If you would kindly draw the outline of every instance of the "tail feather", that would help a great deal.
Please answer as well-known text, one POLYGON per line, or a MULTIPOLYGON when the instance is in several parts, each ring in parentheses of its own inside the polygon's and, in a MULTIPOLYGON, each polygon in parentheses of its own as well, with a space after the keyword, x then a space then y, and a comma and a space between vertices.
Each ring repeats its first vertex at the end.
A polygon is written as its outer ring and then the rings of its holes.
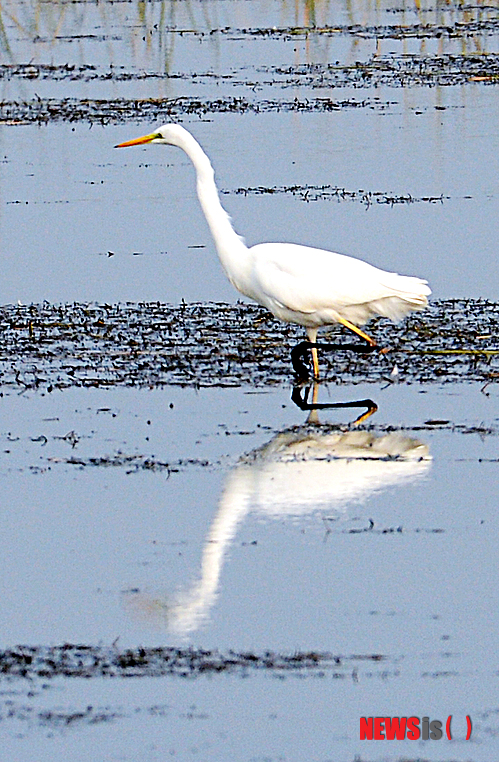
POLYGON ((400 320, 412 311, 422 310, 427 306, 428 301, 427 297, 432 293, 427 281, 416 277, 406 276, 402 276, 393 274, 393 277, 388 279, 385 285, 392 290, 392 294, 376 301, 372 302, 372 306, 375 311, 374 314, 385 316, 396 322, 400 320))
POLYGON ((347 306, 341 310, 341 315, 357 325, 362 325, 374 316, 384 316, 395 322, 399 322, 411 312, 424 309, 428 303, 427 296, 432 293, 426 281, 418 278, 393 274, 393 277, 387 278, 383 284, 390 293, 386 296, 361 304, 347 306))
POLYGON ((391 296, 370 303, 371 313, 372 316, 379 315, 390 319, 395 322, 399 322, 412 311, 418 311, 423 309, 427 306, 428 302, 426 295, 418 294, 410 294, 412 295, 391 296))

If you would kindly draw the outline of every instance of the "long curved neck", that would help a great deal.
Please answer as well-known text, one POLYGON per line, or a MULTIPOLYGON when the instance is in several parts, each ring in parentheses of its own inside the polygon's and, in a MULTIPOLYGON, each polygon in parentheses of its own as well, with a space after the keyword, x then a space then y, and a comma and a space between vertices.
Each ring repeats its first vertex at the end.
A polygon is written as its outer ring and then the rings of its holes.
POLYGON ((178 145, 188 156, 192 162, 196 171, 198 198, 212 235, 220 261, 229 279, 238 290, 245 292, 245 283, 248 271, 248 249, 241 237, 235 232, 228 214, 222 207, 214 178, 214 171, 209 159, 195 139, 186 131, 178 145))

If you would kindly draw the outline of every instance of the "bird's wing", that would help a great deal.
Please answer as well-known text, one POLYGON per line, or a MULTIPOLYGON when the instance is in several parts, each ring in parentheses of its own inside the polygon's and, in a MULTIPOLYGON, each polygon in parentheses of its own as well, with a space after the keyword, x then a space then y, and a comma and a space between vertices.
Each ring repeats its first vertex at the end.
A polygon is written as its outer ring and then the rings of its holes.
POLYGON ((393 287, 389 285, 391 273, 384 272, 358 259, 323 250, 292 244, 261 244, 251 248, 253 256, 253 286, 269 299, 274 300, 289 309, 305 313, 311 313, 324 308, 340 309, 353 304, 360 304, 381 299, 393 293, 393 287))

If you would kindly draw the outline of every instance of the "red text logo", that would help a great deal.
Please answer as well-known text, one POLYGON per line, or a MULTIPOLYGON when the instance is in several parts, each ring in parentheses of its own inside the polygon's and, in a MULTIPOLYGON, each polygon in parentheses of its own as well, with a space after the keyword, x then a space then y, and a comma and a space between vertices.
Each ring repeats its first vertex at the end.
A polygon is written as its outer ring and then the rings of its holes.
MULTIPOLYGON (((443 722, 439 720, 432 720, 427 716, 420 718, 416 716, 409 717, 360 717, 360 740, 440 740, 443 736, 443 722)), ((452 715, 449 715, 445 724, 445 731, 448 739, 452 740, 451 729, 452 715)), ((472 730, 471 718, 466 715, 467 727, 466 741, 470 739, 472 730)))

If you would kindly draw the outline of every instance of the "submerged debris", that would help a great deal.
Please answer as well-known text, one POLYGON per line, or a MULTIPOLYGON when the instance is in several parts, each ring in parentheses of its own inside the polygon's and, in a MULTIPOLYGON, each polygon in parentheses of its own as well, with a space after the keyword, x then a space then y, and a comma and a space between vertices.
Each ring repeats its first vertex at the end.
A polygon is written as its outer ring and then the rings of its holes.
MULTIPOLYGON (((280 38, 288 40, 300 37, 304 38, 348 36, 371 39, 400 39, 415 38, 421 39, 462 38, 478 34, 495 35, 499 30, 499 19, 494 16, 490 18, 480 18, 461 21, 457 20, 447 24, 420 23, 408 24, 378 25, 365 25, 357 24, 326 26, 297 26, 261 28, 233 28, 229 27, 211 30, 210 34, 223 34, 231 37, 280 38)), ((185 31, 169 27, 167 31, 184 34, 185 31)))
POLYGON ((57 121, 97 123, 117 123, 132 120, 149 120, 156 123, 184 115, 193 115, 204 116, 211 113, 236 113, 240 114, 270 112, 327 112, 353 108, 386 109, 389 104, 381 102, 379 98, 349 99, 338 100, 325 97, 321 98, 267 99, 256 101, 240 97, 225 97, 214 100, 206 100, 194 97, 129 99, 123 98, 97 100, 93 99, 80 99, 67 97, 62 99, 51 98, 16 101, 0 100, 0 123, 34 123, 43 124, 57 121))
POLYGON ((384 86, 393 87, 422 86, 449 86, 465 84, 469 82, 499 82, 499 55, 483 53, 461 54, 442 53, 438 55, 404 53, 400 54, 381 55, 375 54, 365 61, 357 61, 352 64, 343 64, 338 61, 331 63, 303 63, 291 66, 258 68, 257 73, 271 75, 274 84, 284 87, 299 87, 323 88, 384 86))
POLYGON ((194 466, 205 467, 213 464, 209 460, 193 458, 187 459, 181 459, 171 462, 166 462, 159 460, 152 456, 138 455, 136 454, 130 455, 121 452, 111 456, 78 457, 74 456, 70 457, 52 457, 48 458, 48 463, 62 463, 83 468, 94 467, 102 467, 106 468, 113 467, 125 468, 128 473, 135 473, 142 470, 157 472, 165 472, 169 475, 184 470, 188 467, 194 466))
MULTIPOLYGON (((499 55, 495 53, 472 53, 410 54, 406 53, 385 55, 376 53, 365 59, 346 64, 337 61, 326 63, 317 62, 296 64, 285 66, 235 66, 219 73, 212 71, 167 72, 160 70, 142 70, 111 65, 108 69, 88 64, 52 64, 42 63, 0 64, 0 80, 27 80, 124 82, 156 79, 169 80, 184 80, 197 85, 211 85, 215 82, 229 86, 245 88, 253 92, 253 103, 261 99, 255 92, 265 86, 284 88, 313 88, 366 87, 384 85, 391 87, 412 86, 445 86, 476 82, 499 81, 499 55)), ((191 101, 185 97, 177 101, 187 109, 191 101)))
MULTIPOLYGON (((302 327, 278 322, 267 310, 255 305, 239 303, 234 305, 209 303, 172 305, 152 303, 54 305, 47 303, 22 306, 8 305, 0 308, 0 392, 31 390, 51 391, 73 387, 106 387, 119 386, 160 387, 166 385, 194 386, 288 385, 292 378, 290 351, 304 336, 302 327)), ((370 332, 388 352, 373 352, 365 356, 346 351, 322 354, 320 364, 326 369, 326 380, 337 384, 390 381, 392 367, 397 366, 397 381, 408 383, 475 381, 492 384, 498 380, 499 360, 499 302, 464 300, 433 301, 426 311, 414 314, 398 325, 382 319, 370 321, 370 332)), ((348 343, 350 338, 340 327, 334 327, 319 338, 348 343)))
POLYGON ((377 97, 346 98, 318 97, 317 91, 350 87, 365 90, 383 85, 395 88, 411 86, 449 86, 469 83, 492 84, 499 82, 499 54, 477 54, 469 55, 443 54, 435 56, 402 54, 386 56, 373 55, 368 60, 346 65, 339 62, 306 64, 283 67, 243 67, 217 74, 210 72, 192 74, 151 71, 128 71, 120 67, 100 71, 94 65, 0 64, 0 80, 20 79, 39 80, 124 81, 150 79, 188 79, 199 85, 212 85, 215 79, 240 90, 237 96, 226 95, 213 99, 191 96, 172 98, 42 98, 38 96, 30 99, 0 101, 0 123, 48 123, 57 121, 99 123, 118 123, 132 119, 156 122, 178 119, 186 115, 203 116, 218 113, 315 112, 330 112, 356 108, 385 111, 394 103, 377 97), (291 88, 310 89, 310 97, 268 97, 269 88, 284 90, 291 88))
POLYGON ((409 194, 395 194, 391 192, 358 190, 352 191, 328 184, 321 185, 266 186, 250 187, 241 187, 231 191, 222 189, 221 193, 227 195, 266 195, 285 194, 294 196, 305 202, 311 202, 320 200, 349 201, 360 203, 367 208, 375 204, 383 204, 391 206, 402 204, 408 204, 424 202, 433 204, 442 203, 450 198, 449 196, 413 196, 409 194))
POLYGON ((298 652, 288 655, 269 651, 259 654, 252 652, 235 652, 230 650, 225 654, 215 650, 170 647, 140 648, 122 650, 112 647, 66 644, 60 646, 20 646, 0 652, 0 677, 13 677, 29 679, 39 678, 48 679, 59 676, 87 678, 104 677, 145 677, 173 675, 183 677, 198 677, 204 674, 235 673, 241 675, 260 670, 284 674, 321 672, 339 670, 338 677, 346 677, 359 662, 379 663, 386 659, 381 654, 351 655, 345 656, 319 652, 298 652))

